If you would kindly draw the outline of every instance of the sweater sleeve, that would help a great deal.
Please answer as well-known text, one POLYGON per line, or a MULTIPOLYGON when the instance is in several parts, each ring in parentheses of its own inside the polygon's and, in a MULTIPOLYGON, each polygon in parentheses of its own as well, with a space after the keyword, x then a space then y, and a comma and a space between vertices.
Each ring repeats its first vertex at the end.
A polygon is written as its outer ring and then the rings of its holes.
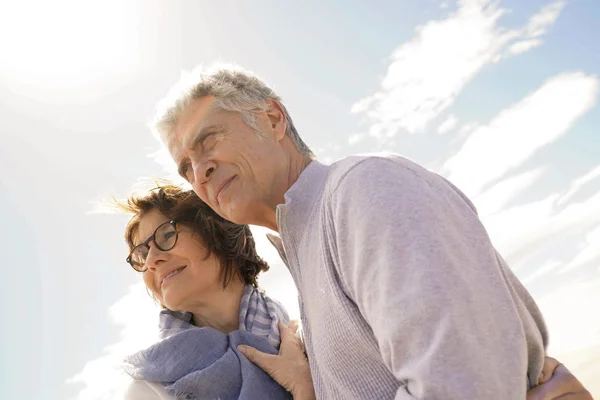
POLYGON ((522 322, 504 275, 500 259, 470 202, 444 179, 428 171, 410 167, 387 159, 369 158, 346 173, 330 193, 330 218, 328 228, 333 241, 335 262, 341 283, 350 299, 354 301, 376 337, 384 363, 399 381, 400 386, 395 399, 525 399, 527 386, 527 344, 522 322))

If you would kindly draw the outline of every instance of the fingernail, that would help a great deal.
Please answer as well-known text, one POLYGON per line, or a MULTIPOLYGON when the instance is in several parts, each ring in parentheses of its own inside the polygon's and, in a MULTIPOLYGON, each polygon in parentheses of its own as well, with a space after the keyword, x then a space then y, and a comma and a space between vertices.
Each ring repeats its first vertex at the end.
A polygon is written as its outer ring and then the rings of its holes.
POLYGON ((244 346, 241 345, 237 347, 238 351, 242 353, 243 354, 247 353, 246 352, 246 350, 244 346))

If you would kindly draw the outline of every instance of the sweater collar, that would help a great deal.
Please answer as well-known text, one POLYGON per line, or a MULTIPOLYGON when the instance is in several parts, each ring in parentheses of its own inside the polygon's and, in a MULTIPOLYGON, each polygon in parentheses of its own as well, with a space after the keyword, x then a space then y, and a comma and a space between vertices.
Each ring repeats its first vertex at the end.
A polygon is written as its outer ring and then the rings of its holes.
MULTIPOLYGON (((279 237, 272 235, 268 238, 277 250, 287 266, 292 270, 297 261, 296 247, 305 231, 306 225, 306 221, 317 202, 322 196, 328 173, 329 166, 313 160, 302 172, 295 183, 288 190, 284 196, 285 203, 277 206, 276 213, 276 219, 279 233, 279 237)), ((299 286, 297 280, 295 285, 299 286)))

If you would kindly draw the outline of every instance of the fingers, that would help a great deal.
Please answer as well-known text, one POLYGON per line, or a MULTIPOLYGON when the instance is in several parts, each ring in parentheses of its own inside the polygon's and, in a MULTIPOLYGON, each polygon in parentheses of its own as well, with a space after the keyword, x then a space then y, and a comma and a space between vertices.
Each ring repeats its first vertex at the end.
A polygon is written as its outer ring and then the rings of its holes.
POLYGON ((281 341, 280 350, 280 354, 289 353, 295 354, 297 356, 304 355, 304 346, 302 342, 298 336, 294 333, 293 329, 284 325, 285 324, 280 323, 279 325, 281 341))
POLYGON ((296 326, 298 321, 290 321, 290 327, 280 322, 279 324, 279 328, 280 336, 282 337, 282 341, 284 337, 289 338, 293 337, 295 334, 295 330, 298 328, 294 329, 292 326, 293 323, 296 322, 296 326))
POLYGON ((279 323, 279 328, 281 340, 281 347, 287 346, 290 343, 294 343, 297 339, 295 334, 292 328, 288 327, 282 323, 279 323))
POLYGON ((557 399, 566 400, 578 400, 583 399, 587 400, 591 399, 585 389, 581 383, 570 372, 565 366, 559 363, 554 372, 548 381, 538 386, 527 393, 527 400, 553 400, 557 399), (566 396, 573 396, 571 397, 564 397, 566 396))
POLYGON ((246 358, 269 374, 271 375, 274 371, 277 361, 276 356, 266 353, 264 353, 252 347, 244 345, 239 345, 237 348, 246 358))
POLYGON ((293 333, 296 334, 299 328, 300 323, 299 320, 291 320, 289 326, 293 333))
POLYGON ((589 392, 586 391, 581 393, 568 394, 561 396, 555 399, 556 400, 594 400, 589 392))
POLYGON ((539 379, 539 384, 542 384, 548 381, 552 375, 559 364, 559 363, 556 359, 549 357, 545 357, 543 368, 541 375, 539 379))
MULTIPOLYGON (((236 348, 250 361, 263 370, 288 391, 296 398, 306 398, 314 399, 314 391, 308 362, 304 356, 296 350, 288 351, 284 353, 283 342, 278 355, 267 354, 247 345, 240 345, 236 348), (312 394, 312 398, 307 396, 312 394), (294 352, 301 355, 294 354, 294 352)), ((282 329, 282 339, 289 335, 282 329)), ((284 327, 292 337, 291 329, 284 327)), ((289 343, 293 349, 295 344, 289 343)))
POLYGON ((575 393, 582 392, 585 390, 583 386, 571 372, 564 365, 559 363, 559 364, 555 370, 554 373, 561 382, 565 384, 565 388, 569 388, 569 392, 564 392, 559 394, 568 393, 575 393))

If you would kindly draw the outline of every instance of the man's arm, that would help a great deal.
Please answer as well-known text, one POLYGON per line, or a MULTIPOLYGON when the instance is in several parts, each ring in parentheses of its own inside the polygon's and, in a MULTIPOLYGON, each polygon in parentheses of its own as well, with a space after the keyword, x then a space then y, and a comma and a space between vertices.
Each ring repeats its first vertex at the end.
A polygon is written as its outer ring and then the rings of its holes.
MULTIPOLYGON (((362 163, 349 172, 330 195, 331 216, 330 233, 340 277, 349 297, 354 301, 376 337, 384 362, 402 385, 397 394, 396 399, 525 399, 527 386, 528 346, 521 318, 506 282, 498 256, 475 212, 468 202, 441 178, 419 169, 400 165, 388 160, 373 158, 362 163)), ((543 358, 543 346, 540 335, 539 344, 539 356, 543 358)))

